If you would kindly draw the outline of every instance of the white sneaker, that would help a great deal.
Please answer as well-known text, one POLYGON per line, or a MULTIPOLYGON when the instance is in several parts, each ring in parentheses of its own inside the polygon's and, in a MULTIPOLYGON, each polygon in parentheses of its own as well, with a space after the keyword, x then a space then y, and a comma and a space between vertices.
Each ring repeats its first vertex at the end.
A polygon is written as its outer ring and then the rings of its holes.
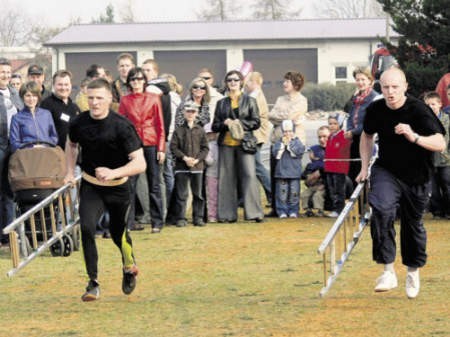
POLYGON ((281 213, 283 214, 279 215, 280 220, 281 219, 283 219, 287 218, 287 214, 281 213))
POLYGON ((328 212, 327 217, 336 218, 339 216, 339 213, 335 212, 337 211, 333 211, 329 213, 328 212))
POLYGON ((418 294, 420 289, 420 285, 419 270, 417 270, 413 272, 407 272, 406 283, 406 291, 407 297, 411 299, 417 297, 418 294))
POLYGON ((382 275, 377 279, 375 288, 375 292, 381 292, 388 291, 398 286, 398 283, 397 278, 394 272, 388 271, 384 271, 382 275))

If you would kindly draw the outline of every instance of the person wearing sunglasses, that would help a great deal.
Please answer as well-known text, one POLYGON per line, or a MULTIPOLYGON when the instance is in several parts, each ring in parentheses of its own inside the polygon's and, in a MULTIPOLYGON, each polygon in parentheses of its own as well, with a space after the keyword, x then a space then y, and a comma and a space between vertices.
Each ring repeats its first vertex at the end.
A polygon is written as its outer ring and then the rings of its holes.
POLYGON ((217 102, 221 99, 223 98, 223 96, 217 89, 214 85, 215 83, 215 79, 214 74, 211 69, 207 68, 202 68, 198 73, 198 77, 202 78, 207 84, 208 85, 210 98, 209 104, 209 108, 211 120, 215 119, 214 118, 214 114, 217 102))
POLYGON ((227 95, 217 103, 212 130, 219 133, 218 141, 219 149, 219 183, 218 206, 218 222, 237 222, 238 196, 238 185, 239 183, 244 207, 244 216, 246 220, 253 220, 257 222, 263 222, 264 216, 261 205, 261 201, 255 165, 255 155, 244 151, 242 141, 232 137, 229 127, 238 119, 244 131, 248 133, 260 128, 260 118, 256 99, 242 92, 244 77, 238 70, 232 70, 225 75, 225 85, 227 89, 227 95))
MULTIPOLYGON (((159 233, 163 226, 163 209, 160 185, 160 165, 164 162, 166 149, 164 124, 160 99, 158 95, 146 92, 147 80, 146 76, 142 68, 138 67, 130 70, 127 76, 126 84, 130 93, 122 97, 119 106, 119 113, 129 119, 133 124, 143 144, 144 155, 147 165, 146 172, 150 201, 150 209, 152 229, 152 233, 159 233)), ((135 205, 132 201, 128 217, 128 227, 132 230, 139 230, 144 229, 142 225, 135 224, 135 205)), ((131 177, 131 200, 135 200, 137 176, 131 177)))
POLYGON ((176 113, 175 120, 175 127, 177 128, 181 126, 185 123, 184 110, 184 105, 195 105, 199 107, 199 111, 195 119, 195 123, 201 126, 203 126, 210 122, 210 112, 209 108, 210 94, 209 87, 204 79, 197 77, 190 82, 189 88, 189 92, 185 99, 179 106, 176 113))

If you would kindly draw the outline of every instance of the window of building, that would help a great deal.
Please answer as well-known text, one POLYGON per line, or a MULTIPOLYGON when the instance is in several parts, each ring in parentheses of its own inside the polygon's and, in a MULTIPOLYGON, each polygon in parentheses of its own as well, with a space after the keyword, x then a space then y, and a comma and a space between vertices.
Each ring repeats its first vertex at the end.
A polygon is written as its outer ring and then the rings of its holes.
POLYGON ((335 69, 335 78, 336 80, 340 80, 347 79, 347 67, 345 66, 336 66, 335 69))

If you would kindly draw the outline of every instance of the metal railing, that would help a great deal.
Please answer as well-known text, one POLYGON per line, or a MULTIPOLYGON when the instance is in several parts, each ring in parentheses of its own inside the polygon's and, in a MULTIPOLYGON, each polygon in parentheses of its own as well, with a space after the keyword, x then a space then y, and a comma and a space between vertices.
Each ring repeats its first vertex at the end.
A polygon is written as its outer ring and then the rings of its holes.
POLYGON ((371 210, 368 204, 368 200, 367 196, 368 190, 368 183, 361 181, 354 190, 350 198, 346 203, 344 208, 337 218, 335 222, 318 249, 318 253, 322 255, 323 259, 323 287, 319 293, 322 298, 329 290, 339 274, 352 251, 362 234, 364 229, 369 222, 370 214, 371 210))
POLYGON ((78 208, 79 184, 81 177, 77 177, 77 184, 73 187, 67 184, 56 190, 50 195, 18 217, 6 227, 3 230, 3 234, 9 235, 9 241, 12 263, 13 268, 6 273, 10 278, 27 265, 35 258, 50 249, 52 256, 69 256, 73 250, 79 250, 79 221, 78 208))

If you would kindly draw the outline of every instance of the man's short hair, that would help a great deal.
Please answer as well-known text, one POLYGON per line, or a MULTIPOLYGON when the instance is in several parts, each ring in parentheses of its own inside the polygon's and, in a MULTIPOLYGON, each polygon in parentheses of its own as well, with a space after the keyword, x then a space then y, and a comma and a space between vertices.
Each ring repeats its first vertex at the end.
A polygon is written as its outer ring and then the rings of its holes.
POLYGON ((159 73, 159 66, 157 62, 153 59, 147 59, 141 64, 145 65, 143 64, 151 64, 156 73, 159 73))
POLYGON ((52 78, 53 83, 55 83, 57 77, 61 78, 65 77, 69 77, 71 81, 73 76, 72 74, 69 70, 65 70, 63 69, 55 72, 52 78))
POLYGON ((11 64, 9 60, 5 58, 0 58, 0 65, 4 65, 11 66, 11 64))
POLYGON ((86 71, 86 77, 92 78, 97 77, 100 75, 98 69, 102 69, 103 67, 101 65, 95 64, 91 64, 87 70, 86 71))
POLYGON ((116 59, 116 64, 119 64, 120 61, 124 59, 128 59, 134 64, 135 64, 135 60, 133 55, 129 53, 121 53, 116 59))
POLYGON ((93 80, 88 84, 87 89, 99 89, 104 88, 112 94, 112 90, 111 85, 107 80, 102 78, 98 78, 98 79, 93 80))
POLYGON ((319 133, 321 131, 325 130, 329 131, 329 126, 327 125, 323 125, 321 126, 317 129, 317 133, 319 133))

